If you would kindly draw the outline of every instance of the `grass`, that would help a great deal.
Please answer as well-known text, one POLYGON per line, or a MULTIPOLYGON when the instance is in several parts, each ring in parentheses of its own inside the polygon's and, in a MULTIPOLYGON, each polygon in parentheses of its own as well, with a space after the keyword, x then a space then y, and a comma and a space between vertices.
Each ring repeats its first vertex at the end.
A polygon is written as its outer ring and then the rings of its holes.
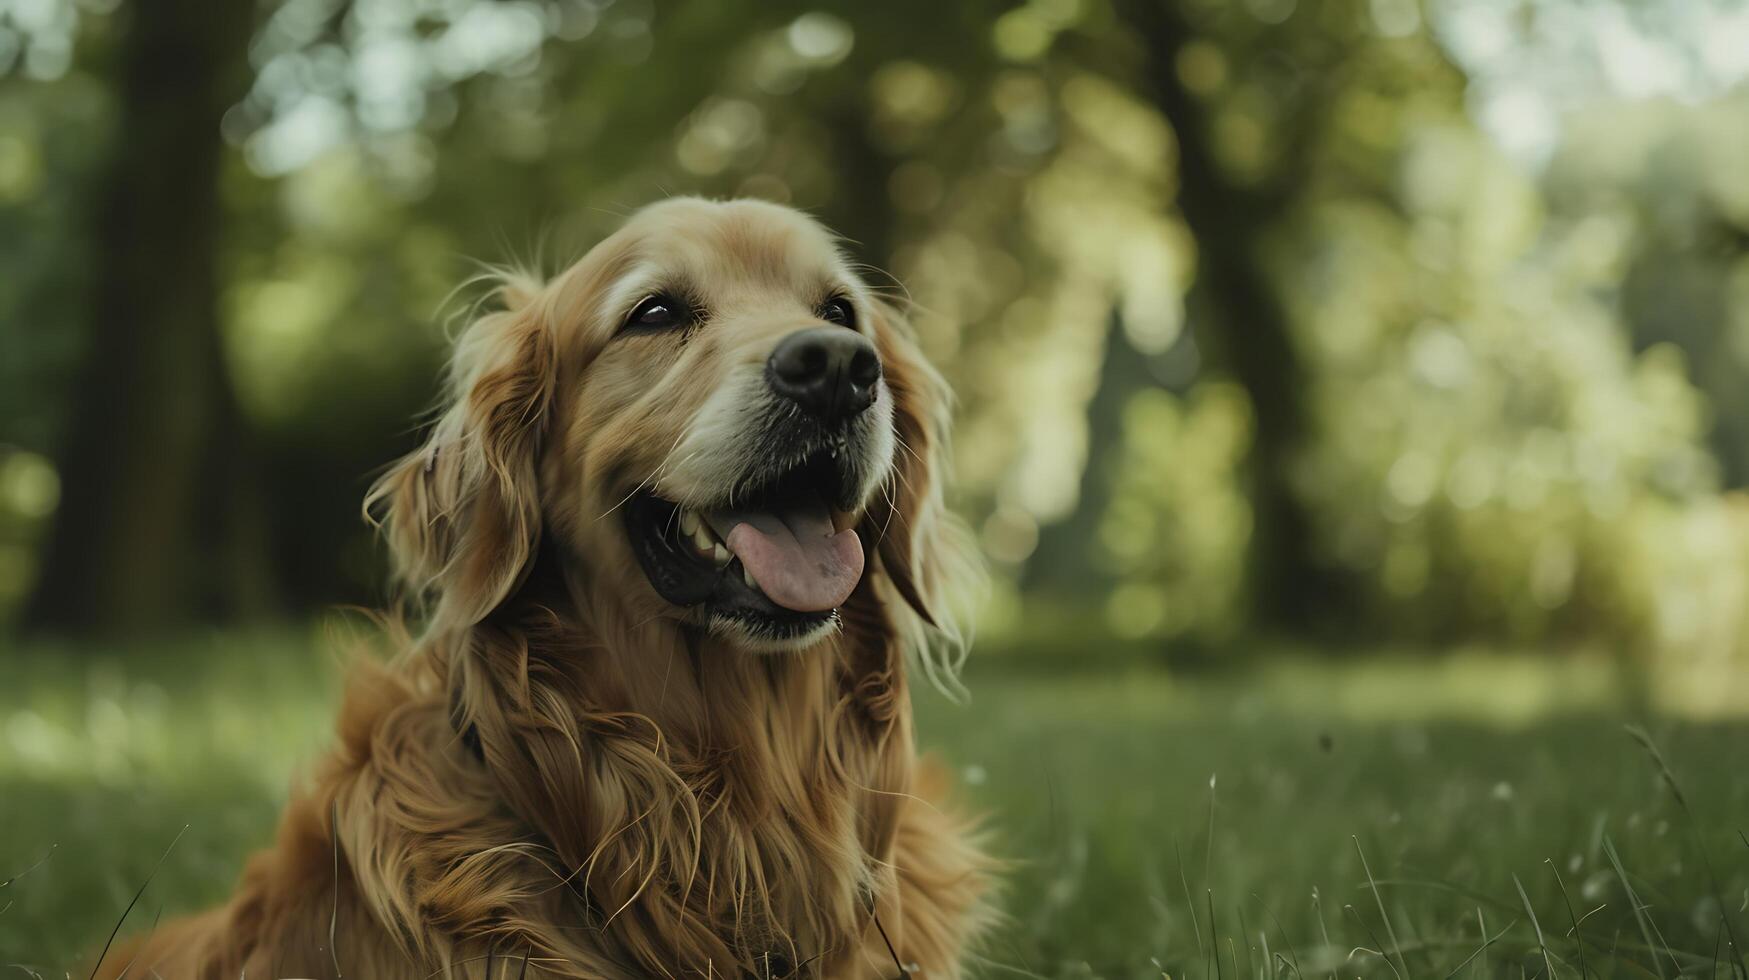
MULTIPOLYGON (((984 975, 1061 978, 1566 976, 1731 976, 1747 962, 1736 942, 1749 934, 1749 725, 1639 716, 1620 679, 1599 662, 1468 657, 1335 663, 1281 661, 1241 674, 1180 677, 1134 665, 1092 673, 1036 669, 988 654, 967 675, 975 699, 964 707, 919 694, 920 737, 959 772, 967 802, 988 813, 995 847, 1016 861, 1004 903, 1009 920, 987 952, 984 975)), ((336 673, 306 636, 205 636, 167 648, 0 651, 0 955, 0 972, 19 964, 50 977, 99 944, 150 876, 124 930, 222 898, 248 851, 265 843, 290 774, 324 744, 336 673)))

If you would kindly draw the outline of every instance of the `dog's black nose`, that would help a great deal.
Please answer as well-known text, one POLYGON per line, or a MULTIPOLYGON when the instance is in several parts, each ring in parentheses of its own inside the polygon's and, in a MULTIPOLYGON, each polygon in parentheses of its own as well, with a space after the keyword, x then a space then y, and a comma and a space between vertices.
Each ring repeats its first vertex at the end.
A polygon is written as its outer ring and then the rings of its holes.
POLYGON ((769 382, 775 390, 821 421, 832 422, 850 418, 866 409, 873 403, 881 371, 880 360, 872 344, 862 335, 841 326, 809 328, 792 333, 779 342, 768 361, 769 382))

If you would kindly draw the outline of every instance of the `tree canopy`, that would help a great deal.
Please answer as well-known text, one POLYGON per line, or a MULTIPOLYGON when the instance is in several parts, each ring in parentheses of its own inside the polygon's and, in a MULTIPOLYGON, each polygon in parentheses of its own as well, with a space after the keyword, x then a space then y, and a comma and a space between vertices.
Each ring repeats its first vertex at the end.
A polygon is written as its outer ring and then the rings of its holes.
POLYGON ((950 4, 545 0, 270 0, 221 24, 201 5, 41 0, 0 10, 0 604, 20 626, 115 629, 278 614, 381 599, 378 555, 356 511, 368 474, 406 448, 435 389, 448 321, 467 314, 477 262, 568 263, 633 207, 673 192, 786 200, 823 217, 884 287, 910 296, 926 345, 959 392, 958 501, 999 573, 990 629, 1221 650, 1244 633, 1341 633, 1413 641, 1606 639, 1649 653, 1737 657, 1749 641, 1749 385, 1749 86, 1749 20, 1726 4, 1523 4, 1498 0, 1039 0, 950 4))

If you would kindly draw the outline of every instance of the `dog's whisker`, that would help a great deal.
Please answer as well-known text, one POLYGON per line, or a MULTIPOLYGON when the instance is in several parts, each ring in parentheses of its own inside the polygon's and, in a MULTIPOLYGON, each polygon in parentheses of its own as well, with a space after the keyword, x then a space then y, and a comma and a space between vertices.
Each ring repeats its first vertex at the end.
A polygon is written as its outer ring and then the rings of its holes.
POLYGON ((607 517, 633 498, 648 485, 658 478, 659 474, 653 473, 637 485, 614 505, 595 518, 597 522, 607 517))
MULTIPOLYGON (((646 487, 659 480, 672 454, 678 447, 687 434, 687 430, 683 430, 655 470, 624 497, 606 511, 596 517, 596 521, 603 519, 625 504, 646 487)), ((696 451, 676 465, 683 466, 692 458, 697 455, 696 451)))
MULTIPOLYGON (((902 437, 895 436, 895 444, 907 453, 921 466, 927 466, 926 462, 908 445, 902 437)), ((900 481, 904 483, 908 490, 916 491, 905 474, 905 467, 895 467, 894 471, 900 481)))

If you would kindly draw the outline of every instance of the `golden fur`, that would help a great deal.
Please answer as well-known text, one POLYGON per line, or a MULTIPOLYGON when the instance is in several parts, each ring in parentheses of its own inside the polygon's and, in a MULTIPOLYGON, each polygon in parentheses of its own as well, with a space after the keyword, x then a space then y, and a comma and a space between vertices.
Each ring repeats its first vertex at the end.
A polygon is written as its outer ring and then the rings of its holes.
POLYGON ((826 232, 797 212, 764 203, 677 200, 649 207, 549 284, 504 276, 500 309, 474 321, 455 345, 448 400, 425 445, 384 475, 367 502, 420 609, 421 630, 388 665, 355 670, 338 720, 338 744, 287 808, 274 846, 252 858, 231 901, 110 951, 98 976, 200 978, 649 977, 897 978, 893 952, 916 977, 952 978, 988 918, 989 866, 962 820, 939 808, 944 782, 914 755, 906 658, 937 668, 940 641, 957 641, 946 593, 969 561, 941 501, 947 395, 896 311, 856 280, 826 232), (671 450, 697 435, 726 379, 808 319, 823 280, 849 288, 883 361, 897 449, 856 525, 871 558, 835 632, 794 651, 761 651, 662 602, 635 564, 613 508, 641 484, 682 500, 695 491, 671 450), (686 340, 614 336, 619 318, 649 275, 682 275, 711 292, 713 318, 686 340))

